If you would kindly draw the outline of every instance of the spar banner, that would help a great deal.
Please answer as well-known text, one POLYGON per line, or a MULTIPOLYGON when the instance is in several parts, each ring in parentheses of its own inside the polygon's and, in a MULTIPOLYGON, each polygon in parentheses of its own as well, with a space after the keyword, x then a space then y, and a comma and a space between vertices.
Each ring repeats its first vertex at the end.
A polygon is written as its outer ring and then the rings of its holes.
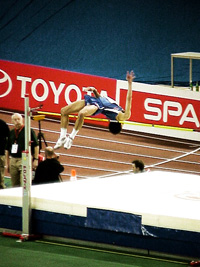
MULTIPOLYGON (((61 108, 77 100, 82 99, 84 94, 84 88, 89 86, 94 87, 99 91, 102 96, 108 96, 116 100, 118 104, 125 108, 127 90, 128 86, 127 81, 118 80, 96 76, 73 72, 45 67, 0 60, 0 108, 3 109, 24 112, 24 98, 25 94, 29 95, 31 108, 43 105, 41 111, 60 113, 61 108)), ((200 123, 200 92, 192 92, 188 90, 182 90, 161 86, 151 85, 133 82, 133 95, 131 116, 128 123, 135 122, 153 125, 159 125, 195 129, 199 130, 200 123)), ((126 78, 126 69, 123 77, 126 78)), ((94 121, 94 123, 103 123, 94 121)))
MULTIPOLYGON (((130 120, 131 121, 154 126, 159 125, 164 127, 181 128, 199 130, 200 126, 200 92, 192 91, 188 89, 176 89, 164 86, 144 84, 135 82, 133 82, 132 114, 130 120)), ((127 86, 127 82, 118 80, 117 83, 116 94, 116 98, 122 102, 124 102, 126 93, 127 86)))

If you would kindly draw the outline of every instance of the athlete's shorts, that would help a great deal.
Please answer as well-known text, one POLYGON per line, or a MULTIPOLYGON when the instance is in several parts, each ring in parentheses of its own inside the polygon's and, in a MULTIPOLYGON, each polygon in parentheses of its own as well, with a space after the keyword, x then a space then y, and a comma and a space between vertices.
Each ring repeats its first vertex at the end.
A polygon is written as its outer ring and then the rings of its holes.
POLYGON ((94 105, 98 107, 99 109, 103 108, 102 102, 101 102, 99 98, 93 97, 89 95, 84 95, 85 103, 85 105, 94 105))
POLYGON ((103 105, 99 98, 93 97, 89 95, 84 95, 85 103, 85 105, 94 105, 98 107, 98 110, 93 114, 91 115, 96 115, 102 112, 101 110, 103 109, 103 105))
POLYGON ((85 101, 85 105, 94 105, 98 107, 98 109, 92 116, 102 113, 104 115, 108 118, 112 120, 116 120, 116 116, 118 115, 120 111, 123 112, 123 110, 120 106, 116 104, 116 102, 111 99, 110 100, 104 97, 98 97, 100 98, 92 97, 89 95, 85 95, 84 97, 85 101))

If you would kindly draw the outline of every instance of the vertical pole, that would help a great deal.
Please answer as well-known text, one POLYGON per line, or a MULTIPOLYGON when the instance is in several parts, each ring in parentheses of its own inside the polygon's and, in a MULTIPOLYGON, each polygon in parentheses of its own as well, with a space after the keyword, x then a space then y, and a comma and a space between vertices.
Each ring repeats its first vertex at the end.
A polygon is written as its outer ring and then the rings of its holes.
POLYGON ((190 61, 189 72, 189 84, 193 83, 192 82, 192 58, 190 58, 189 61, 190 61))
POLYGON ((173 57, 171 54, 171 87, 174 87, 174 66, 173 57))
POLYGON ((30 124, 30 117, 29 98, 27 94, 25 97, 25 150, 22 154, 22 163, 23 187, 22 216, 22 234, 25 238, 29 236, 30 234, 30 229, 31 209, 31 173, 32 175, 31 168, 31 144, 30 139, 31 141, 30 124))

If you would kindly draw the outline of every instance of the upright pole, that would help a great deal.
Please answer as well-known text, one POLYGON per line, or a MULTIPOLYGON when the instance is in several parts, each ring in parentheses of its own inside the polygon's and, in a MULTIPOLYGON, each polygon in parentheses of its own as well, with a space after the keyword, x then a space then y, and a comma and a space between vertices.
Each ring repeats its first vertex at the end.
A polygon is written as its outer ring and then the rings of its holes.
POLYGON ((173 89, 174 85, 174 64, 173 57, 171 54, 171 86, 173 89))
POLYGON ((32 174, 31 165, 31 141, 30 120, 30 115, 29 100, 29 96, 25 94, 25 150, 22 154, 22 160, 23 190, 22 213, 22 238, 26 239, 27 238, 28 238, 30 234, 31 214, 31 179, 32 174))
POLYGON ((190 58, 189 61, 189 81, 191 85, 192 83, 192 58, 190 58))

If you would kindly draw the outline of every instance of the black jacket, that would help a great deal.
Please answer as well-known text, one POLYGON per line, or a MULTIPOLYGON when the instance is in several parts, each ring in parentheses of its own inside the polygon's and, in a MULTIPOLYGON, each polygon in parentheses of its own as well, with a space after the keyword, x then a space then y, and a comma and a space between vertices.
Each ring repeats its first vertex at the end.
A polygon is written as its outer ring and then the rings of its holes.
POLYGON ((64 168, 57 159, 51 158, 53 159, 47 159, 43 161, 40 162, 37 168, 35 173, 35 177, 32 183, 35 184, 42 184, 49 183, 58 182, 60 181, 59 176, 60 178, 60 173, 63 172, 64 168))

